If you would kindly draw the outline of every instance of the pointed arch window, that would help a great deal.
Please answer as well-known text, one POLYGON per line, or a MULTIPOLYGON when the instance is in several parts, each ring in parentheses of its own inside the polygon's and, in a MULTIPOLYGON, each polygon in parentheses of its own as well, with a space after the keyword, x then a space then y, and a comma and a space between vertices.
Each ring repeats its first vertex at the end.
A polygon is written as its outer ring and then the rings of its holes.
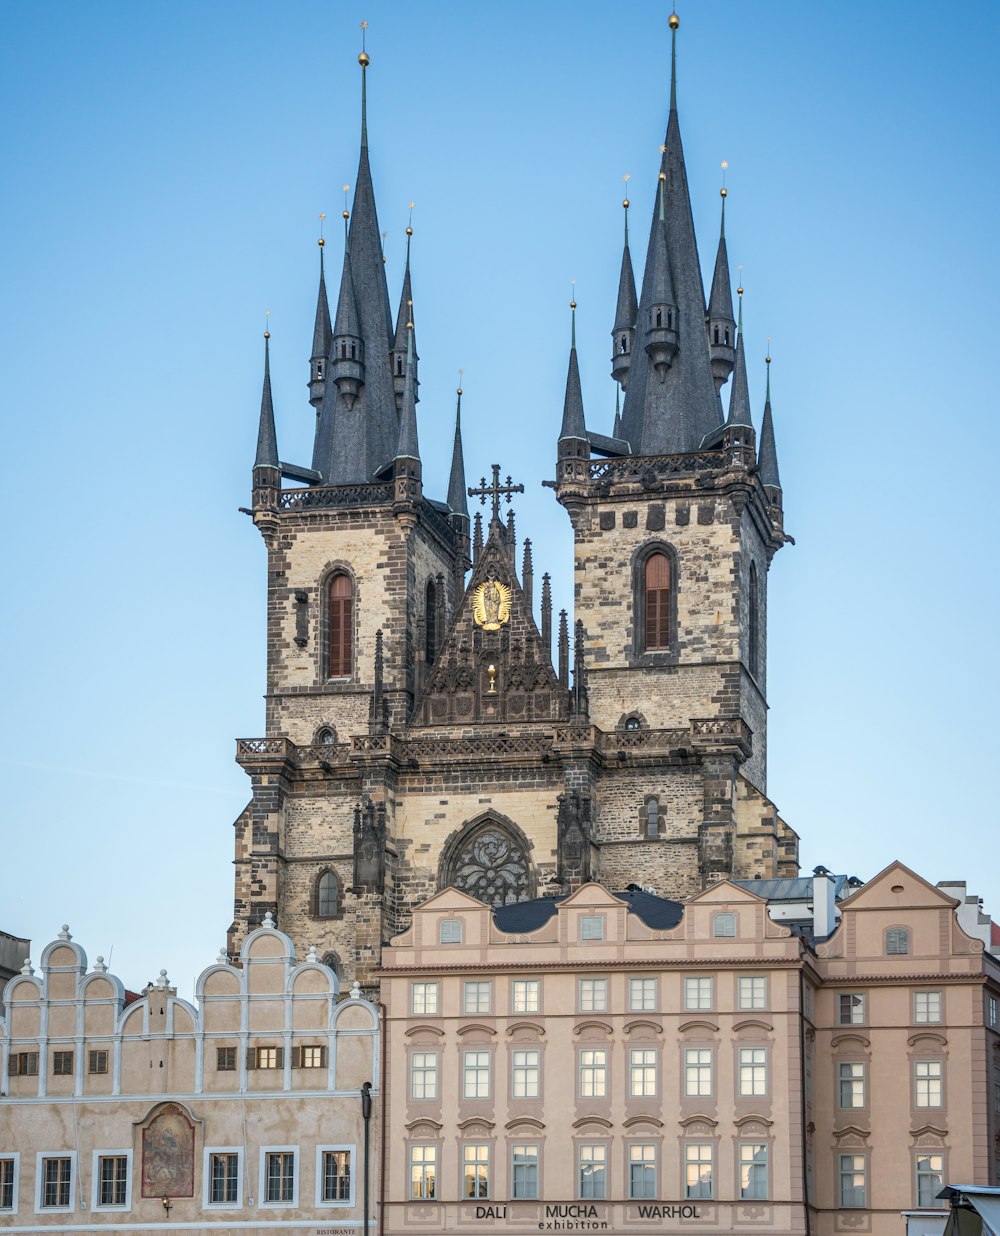
POLYGON ((435 584, 433 580, 428 580, 425 592, 425 659, 428 666, 433 665, 436 658, 436 603, 437 597, 435 584))
POLYGON ((314 911, 315 917, 328 919, 340 917, 341 909, 341 894, 340 881, 334 871, 327 869, 320 873, 316 881, 314 899, 314 911))
POLYGON ((349 678, 353 670, 354 599, 354 588, 352 579, 345 572, 337 572, 331 578, 328 585, 328 655, 327 678, 349 678))
POLYGON ((756 564, 752 562, 750 566, 748 589, 748 660, 750 672, 755 678, 759 677, 759 611, 758 578, 756 564))
POLYGON ((643 566, 642 611, 643 642, 645 651, 656 651, 669 650, 671 643, 671 563, 667 554, 661 551, 655 551, 648 556, 643 566))

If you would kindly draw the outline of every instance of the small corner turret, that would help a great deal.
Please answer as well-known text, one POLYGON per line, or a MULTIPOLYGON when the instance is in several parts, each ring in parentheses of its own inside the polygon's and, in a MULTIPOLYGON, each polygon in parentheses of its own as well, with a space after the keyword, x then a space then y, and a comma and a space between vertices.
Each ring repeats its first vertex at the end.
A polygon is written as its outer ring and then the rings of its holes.
MULTIPOLYGON (((612 377, 620 386, 622 390, 626 390, 628 374, 634 343, 638 306, 633 269, 629 247, 628 220, 629 200, 626 195, 622 203, 625 215, 624 234, 624 244, 614 326, 612 330, 613 351, 612 360, 612 377)), ((626 184, 629 177, 625 176, 626 184)))
POLYGON ((263 531, 272 524, 281 485, 281 474, 277 448, 269 365, 269 347, 270 331, 264 330, 265 347, 264 374, 256 451, 252 475, 252 503, 254 522, 263 531))
MULTIPOLYGON (((719 392, 732 373, 735 363, 735 351, 733 346, 736 324, 733 319, 733 311, 729 265, 725 233, 725 208, 728 192, 724 183, 720 191, 722 199, 720 235, 706 319, 710 348, 712 375, 719 392)), ((722 165, 724 173, 727 166, 725 161, 722 165)))
MULTIPOLYGON (((310 362, 309 401, 312 406, 318 409, 322 402, 325 390, 327 359, 330 353, 332 337, 332 330, 327 291, 325 281, 324 256, 325 240, 321 234, 318 240, 320 255, 320 271, 312 350, 310 362)), ((321 226, 325 215, 320 214, 321 226)))

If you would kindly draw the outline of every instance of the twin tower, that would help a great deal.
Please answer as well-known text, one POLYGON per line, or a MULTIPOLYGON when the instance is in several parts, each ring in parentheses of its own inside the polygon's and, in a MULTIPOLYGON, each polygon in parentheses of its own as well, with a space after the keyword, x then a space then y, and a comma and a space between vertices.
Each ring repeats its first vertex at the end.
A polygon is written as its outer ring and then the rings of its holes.
POLYGON ((625 395, 610 436, 587 429, 574 338, 552 485, 571 522, 575 541, 575 615, 554 617, 547 575, 535 584, 529 540, 518 553, 509 502, 515 487, 497 468, 478 489, 489 518, 470 520, 458 405, 447 499, 424 494, 416 410, 419 382, 409 255, 393 322, 369 162, 364 93, 368 57, 363 53, 361 154, 334 316, 330 315, 322 258, 308 392, 318 415, 311 468, 279 461, 266 354, 251 515, 266 544, 268 581, 266 736, 238 741, 238 759, 252 780, 253 798, 236 822, 235 915, 229 938, 231 955, 269 910, 302 952, 312 946, 344 975, 372 982, 383 942, 407 926, 413 906, 450 884, 493 906, 566 893, 589 879, 620 890, 634 883, 678 899, 721 879, 797 875, 797 840, 766 794, 767 572, 785 538, 770 401, 765 404, 759 442, 751 419, 743 336, 736 322, 723 226, 708 299, 699 263, 676 106, 676 28, 673 16, 671 98, 640 289, 637 293, 627 229, 613 327, 612 373, 625 395))

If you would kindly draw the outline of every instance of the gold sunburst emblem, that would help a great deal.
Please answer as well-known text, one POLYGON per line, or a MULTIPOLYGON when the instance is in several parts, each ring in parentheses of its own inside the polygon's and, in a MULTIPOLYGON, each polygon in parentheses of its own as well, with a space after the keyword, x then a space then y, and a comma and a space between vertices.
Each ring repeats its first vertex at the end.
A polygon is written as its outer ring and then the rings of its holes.
POLYGON ((508 622, 510 617, 511 595, 510 587, 498 579, 495 570, 491 569, 486 580, 475 589, 472 599, 474 620, 477 625, 488 631, 495 631, 508 622))

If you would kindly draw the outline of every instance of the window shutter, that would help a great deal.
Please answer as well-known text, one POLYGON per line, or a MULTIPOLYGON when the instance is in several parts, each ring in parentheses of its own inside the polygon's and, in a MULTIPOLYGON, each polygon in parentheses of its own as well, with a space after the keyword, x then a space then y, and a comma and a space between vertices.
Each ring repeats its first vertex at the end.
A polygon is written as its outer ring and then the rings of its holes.
POLYGON ((327 1048, 324 1044, 320 1049, 321 1057, 321 1067, 327 1067, 327 1048))
POLYGON ((284 1064, 284 1048, 279 1046, 276 1050, 276 1068, 283 1068, 284 1064))
POLYGON ((246 1053, 246 1066, 248 1070, 256 1068, 256 1049, 248 1046, 246 1053))
POLYGON ((302 1046, 293 1046, 291 1049, 291 1069, 297 1069, 301 1067, 302 1050, 302 1046))

